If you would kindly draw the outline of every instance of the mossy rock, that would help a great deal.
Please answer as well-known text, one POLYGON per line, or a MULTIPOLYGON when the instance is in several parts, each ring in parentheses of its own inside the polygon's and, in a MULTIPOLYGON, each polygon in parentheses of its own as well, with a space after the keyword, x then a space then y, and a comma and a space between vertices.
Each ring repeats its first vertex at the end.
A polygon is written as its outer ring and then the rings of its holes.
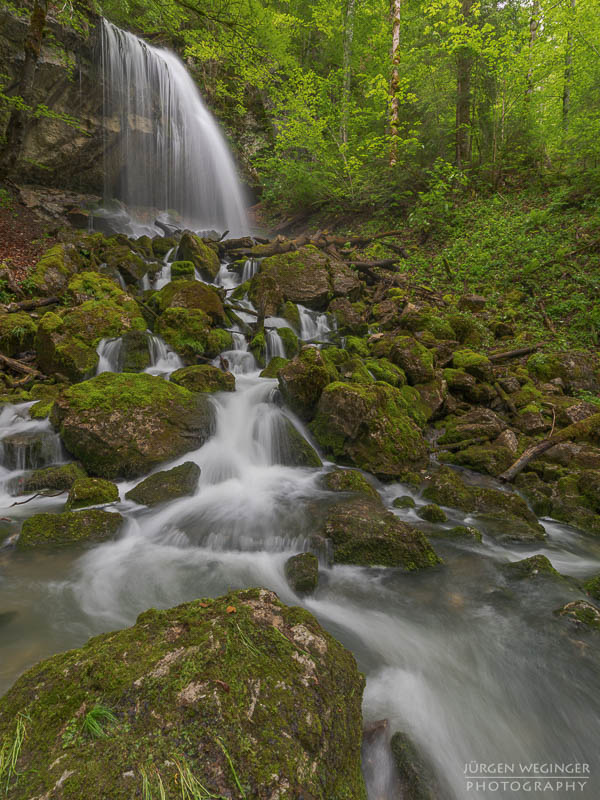
POLYGON ((286 357, 289 359, 293 358, 299 351, 300 344, 297 336, 291 328, 286 327, 282 327, 277 330, 279 336, 282 341, 286 357))
POLYGON ((479 381, 488 382, 493 379, 493 372, 492 365, 488 357, 482 354, 469 349, 463 349, 455 352, 453 358, 453 367, 459 370, 463 370, 474 377, 479 381))
POLYGON ((367 384, 374 384, 376 380, 359 357, 354 357, 340 365, 338 371, 339 378, 345 382, 352 383, 367 384))
POLYGON ((473 445, 462 450, 452 453, 443 452, 439 453, 439 459, 443 462, 469 468, 475 471, 497 477, 510 467, 516 459, 516 455, 506 447, 490 445, 473 445))
POLYGON ((436 504, 429 504, 418 508, 417 515, 424 520, 433 523, 443 523, 447 521, 447 516, 443 510, 436 504))
POLYGON ((475 515, 475 520, 483 529, 486 534, 501 542, 535 543, 547 537, 542 525, 533 523, 509 512, 495 511, 497 512, 480 512, 475 515))
POLYGON ((600 601, 600 574, 598 574, 584 582, 583 587, 588 595, 597 601, 600 601))
POLYGON ((0 353, 9 357, 13 357, 24 351, 32 349, 37 328, 36 324, 30 316, 26 312, 4 313, 0 312, 0 353))
POLYGON ((271 359, 269 363, 260 373, 259 377, 266 378, 276 379, 280 370, 287 364, 289 363, 289 360, 281 357, 276 356, 271 359))
POLYGON ((376 381, 382 381, 388 383, 394 387, 400 388, 406 384, 407 381, 405 372, 386 358, 368 358, 364 361, 364 365, 376 381))
POLYGON ((274 435, 273 450, 271 454, 274 463, 292 467, 318 468, 322 466, 321 459, 316 451, 287 417, 281 415, 278 421, 277 428, 274 435))
POLYGON ((173 459, 201 446, 214 431, 214 408, 205 395, 191 392, 161 378, 145 374, 122 374, 104 373, 86 382, 73 386, 64 392, 55 404, 52 414, 52 421, 59 430, 66 448, 81 462, 91 475, 108 478, 135 478, 147 473, 162 462, 173 459))
POLYGON ((27 519, 23 524, 17 544, 18 550, 27 550, 42 547, 60 548, 85 543, 96 543, 114 538, 124 522, 124 518, 120 514, 106 511, 101 509, 89 509, 81 511, 67 511, 59 514, 45 513, 37 514, 27 519))
POLYGON ((151 366, 151 359, 147 332, 138 329, 125 332, 121 338, 120 361, 120 370, 124 372, 142 372, 146 369, 151 366))
POLYGON ((195 271, 195 267, 193 261, 175 261, 171 263, 171 279, 172 281, 180 279, 190 280, 194 279, 195 271))
POLYGON ((56 244, 44 253, 27 277, 31 293, 42 297, 59 296, 63 292, 72 276, 78 269, 80 260, 75 247, 69 244, 56 244))
POLYGON ((194 361, 197 355, 213 358, 222 352, 231 349, 233 344, 233 339, 230 333, 223 329, 211 328, 211 320, 205 312, 199 309, 174 308, 169 308, 157 319, 155 330, 171 347, 189 363, 194 361))
POLYGON ((348 492, 367 495, 377 501, 381 502, 380 496, 375 488, 359 470, 339 469, 334 469, 324 475, 321 481, 324 488, 330 491, 337 492, 348 492))
POLYGON ((478 542, 482 542, 482 535, 474 526, 455 526, 450 529, 438 529, 430 535, 441 536, 450 540, 455 539, 470 539, 478 542))
POLYGON ((436 777, 432 767, 415 746, 407 734, 403 732, 395 732, 391 739, 390 744, 393 757, 398 773, 402 797, 412 800, 438 800, 441 796, 436 777))
POLYGON ((104 479, 86 477, 77 479, 70 488, 65 508, 68 512, 91 506, 113 503, 119 501, 119 491, 117 486, 113 483, 104 479))
POLYGON ((579 390, 584 390, 596 392, 600 390, 600 367, 597 357, 587 351, 565 351, 567 352, 544 353, 535 353, 527 360, 527 369, 530 375, 544 382, 557 378, 561 379, 567 391, 572 392, 579 390))
POLYGON ((330 377, 321 353, 314 347, 303 347, 299 355, 283 367, 278 373, 279 387, 284 400, 291 410, 304 420, 311 420, 322 392, 329 382, 330 377))
POLYGON ((337 330, 342 334, 347 334, 359 336, 363 336, 367 334, 368 330, 368 324, 365 318, 366 307, 359 303, 351 303, 346 297, 337 297, 329 305, 328 311, 333 315, 337 325, 337 330))
POLYGON ((410 336, 398 336, 393 339, 389 352, 389 359, 396 365, 402 369, 411 385, 430 382, 434 377, 433 354, 419 342, 410 336))
POLYGON ((21 494, 26 494, 47 491, 66 491, 70 490, 74 483, 79 480, 87 477, 86 472, 79 463, 70 463, 64 465, 39 469, 28 474, 19 479, 18 487, 21 494))
POLYGON ((424 535, 418 530, 400 520, 396 515, 382 507, 379 501, 366 497, 356 497, 334 505, 329 510, 323 528, 323 535, 333 542, 334 562, 367 566, 399 567, 412 571, 434 566, 441 562, 424 535))
POLYGON ((225 312, 221 298, 214 288, 199 281, 182 279, 169 283, 152 296, 151 304, 160 314, 171 308, 182 308, 190 310, 200 310, 206 314, 213 324, 228 325, 229 321, 225 312))
POLYGON ((522 498, 515 494, 511 494, 493 489, 467 485, 455 471, 447 467, 443 467, 432 476, 431 481, 423 492, 423 497, 440 505, 459 509, 468 513, 479 512, 487 517, 481 517, 497 534, 520 540, 536 540, 545 538, 545 532, 522 498), (505 532, 500 529, 501 525, 505 532))
POLYGON ((266 337, 264 329, 260 329, 254 336, 249 343, 249 349, 260 367, 265 367, 267 359, 267 352, 266 337))
POLYGON ((152 506, 163 502, 167 502, 177 498, 192 495, 196 492, 200 476, 200 469, 194 462, 186 462, 169 470, 157 472, 150 476, 126 493, 126 498, 142 505, 152 506))
POLYGON ((317 587, 319 576, 319 566, 318 559, 313 553, 305 552, 291 557, 285 562, 284 569, 286 578, 292 589, 298 594, 304 595, 312 593, 317 587))
POLYGON ((233 374, 210 365, 195 365, 177 370, 170 375, 170 381, 189 390, 195 392, 204 392, 211 393, 223 391, 230 392, 235 391, 236 382, 233 374))
POLYGON ((512 578, 520 580, 541 577, 563 579, 563 577, 552 565, 549 559, 540 553, 535 555, 515 562, 511 562, 504 564, 502 568, 506 575, 512 578))
POLYGON ((189 231, 185 231, 182 236, 176 254, 176 259, 182 261, 188 261, 193 263, 195 267, 205 280, 213 281, 219 272, 220 268, 220 262, 217 253, 197 236, 189 231))
POLYGON ((25 429, 18 433, 11 433, 4 436, 2 440, 2 465, 9 470, 29 470, 47 466, 56 460, 56 438, 52 432, 47 430, 39 430, 25 429))
POLYGON ((415 508, 416 504, 414 500, 410 495, 404 495, 394 498, 391 505, 395 508, 415 508))
POLYGON ((296 304, 291 301, 286 301, 279 310, 279 315, 288 321, 296 333, 299 334, 301 329, 300 313, 296 304))
POLYGON ((566 604, 554 612, 555 615, 566 619, 579 630, 587 630, 596 632, 600 632, 600 609, 594 605, 585 600, 576 600, 566 604))
POLYGON ((142 795, 145 775, 153 796, 158 795, 159 777, 167 798, 181 796, 181 770, 205 787, 203 795, 241 797, 239 785, 247 798, 304 797, 367 800, 360 760, 362 731, 361 704, 364 681, 351 654, 325 631, 307 610, 283 606, 272 592, 254 588, 217 598, 190 602, 173 609, 145 611, 132 628, 98 636, 79 649, 54 656, 26 672, 0 701, 0 739, 13 741, 16 719, 26 720, 26 734, 17 764, 18 778, 9 783, 7 798, 19 800, 51 794, 59 778, 61 800, 80 800, 93 790, 94 796, 122 800, 142 795), (95 738, 86 733, 85 716, 99 706, 110 709, 116 720, 104 724, 105 735, 95 738))
POLYGON ((409 417, 409 406, 399 390, 384 383, 378 383, 367 386, 335 382, 325 387, 318 404, 316 416, 310 427, 317 441, 325 450, 342 463, 352 464, 383 479, 400 479, 402 472, 408 467, 424 464, 427 458, 428 446, 416 424, 409 417))
POLYGON ((177 245, 177 240, 171 237, 156 236, 152 240, 152 251, 155 257, 163 260, 169 252, 177 245))
POLYGON ((451 310, 445 315, 446 319, 454 332, 454 336, 460 343, 475 347, 489 342, 492 338, 491 331, 488 330, 482 321, 469 312, 456 310, 451 310))

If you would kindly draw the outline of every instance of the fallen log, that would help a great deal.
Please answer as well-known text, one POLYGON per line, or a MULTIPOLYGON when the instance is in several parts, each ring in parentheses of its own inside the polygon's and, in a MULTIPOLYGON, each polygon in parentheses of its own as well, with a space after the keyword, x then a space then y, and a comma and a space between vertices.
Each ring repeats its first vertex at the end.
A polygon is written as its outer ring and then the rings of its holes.
POLYGON ((513 349, 513 350, 489 354, 489 361, 495 362, 507 359, 511 359, 530 354, 539 350, 542 345, 539 343, 534 345, 513 349))
POLYGON ((27 300, 19 302, 12 302, 5 306, 3 310, 7 313, 13 313, 19 311, 27 311, 49 305, 52 305, 60 303, 60 298, 56 297, 49 297, 35 300, 27 300))
POLYGON ((257 245, 249 249, 245 248, 233 250, 232 254, 236 257, 251 257, 258 258, 287 253, 298 249, 303 246, 310 244, 324 250, 330 247, 342 248, 347 245, 354 246, 364 246, 382 238, 400 235, 402 231, 389 231, 374 235, 349 237, 329 234, 326 232, 318 231, 311 236, 303 234, 290 240, 280 236, 273 241, 265 245, 257 245))
POLYGON ((505 482, 512 482, 531 460, 549 449, 555 445, 570 440, 576 440, 594 433, 600 433, 600 412, 578 422, 571 424, 557 433, 538 443, 527 448, 517 460, 504 472, 498 478, 505 482))
POLYGON ((47 378, 44 374, 35 369, 28 366, 22 362, 4 355, 0 354, 0 364, 8 367, 14 371, 30 376, 42 378, 47 378))
POLYGON ((240 305, 229 302, 224 304, 224 308, 230 310, 234 311, 238 311, 249 314, 249 315, 257 317, 259 316, 258 312, 240 305))
POLYGON ((396 266, 398 262, 398 258, 392 258, 390 259, 386 259, 367 261, 357 261, 351 260, 347 261, 348 264, 355 267, 361 266, 364 267, 372 268, 376 267, 391 270, 392 267, 396 266))

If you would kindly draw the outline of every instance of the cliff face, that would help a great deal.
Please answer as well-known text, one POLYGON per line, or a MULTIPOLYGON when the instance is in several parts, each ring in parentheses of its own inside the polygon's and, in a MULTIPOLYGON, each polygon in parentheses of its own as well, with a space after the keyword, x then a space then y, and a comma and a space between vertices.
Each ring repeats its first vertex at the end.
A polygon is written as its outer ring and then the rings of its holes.
MULTIPOLYGON (((17 178, 18 183, 34 183, 81 192, 101 193, 103 184, 104 140, 102 118, 102 88, 101 77, 96 65, 100 63, 100 41, 97 27, 92 20, 86 32, 80 34, 64 29, 50 19, 35 77, 35 103, 45 104, 50 111, 75 117, 82 131, 60 120, 44 117, 32 120, 27 132, 24 149, 19 162, 17 178)), ((17 86, 24 57, 23 45, 26 35, 28 22, 14 16, 5 10, 0 10, 0 81, 6 94, 12 94, 17 86)), ((0 116, 0 130, 4 131, 9 112, 4 111, 0 116)))

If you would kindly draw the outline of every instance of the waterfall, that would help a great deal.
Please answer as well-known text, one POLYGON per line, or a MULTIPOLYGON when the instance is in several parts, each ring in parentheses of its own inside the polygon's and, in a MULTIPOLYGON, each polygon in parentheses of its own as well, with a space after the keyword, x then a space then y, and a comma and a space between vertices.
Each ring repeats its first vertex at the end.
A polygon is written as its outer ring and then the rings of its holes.
POLYGON ((105 129, 107 138, 118 132, 117 148, 105 145, 105 198, 118 197, 138 217, 135 221, 143 225, 142 207, 151 211, 152 217, 146 216, 146 225, 151 227, 156 212, 163 212, 166 218, 173 209, 179 215, 176 223, 196 230, 212 228, 236 236, 248 233, 244 198, 231 154, 215 120, 204 104, 195 83, 182 62, 173 52, 155 47, 104 20, 102 32, 102 59, 105 129), (114 157, 117 163, 108 163, 114 157))
POLYGON ((180 358, 160 337, 149 332, 147 334, 151 362, 151 366, 145 370, 148 374, 165 376, 178 369, 184 366, 180 358))
POLYGON ((98 345, 97 352, 99 360, 96 372, 98 375, 104 372, 119 372, 120 368, 122 344, 122 339, 120 338, 103 338, 98 345))
POLYGON ((283 342, 277 330, 266 331, 265 339, 266 345, 266 359, 268 363, 272 358, 277 357, 285 358, 285 351, 283 342))
POLYGON ((297 304, 300 320, 300 338, 305 341, 320 341, 318 342, 328 341, 331 332, 331 328, 326 314, 310 310, 300 304, 297 304))
POLYGON ((249 280, 257 273, 259 265, 259 261, 255 259, 247 259, 244 264, 242 276, 242 284, 249 280))

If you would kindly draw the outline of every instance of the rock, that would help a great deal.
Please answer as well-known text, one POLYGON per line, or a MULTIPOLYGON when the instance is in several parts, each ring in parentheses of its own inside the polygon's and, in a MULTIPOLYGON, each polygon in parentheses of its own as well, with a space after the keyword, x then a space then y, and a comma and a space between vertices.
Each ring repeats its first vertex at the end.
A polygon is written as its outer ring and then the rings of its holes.
POLYGON ((187 261, 192 262, 195 267, 205 280, 213 281, 216 277, 220 269, 220 262, 216 251, 207 245, 197 236, 189 231, 185 231, 182 236, 177 250, 176 257, 177 261, 187 261))
POLYGON ((3 466, 10 470, 23 470, 40 468, 59 460, 56 445, 56 437, 51 431, 25 430, 20 433, 15 433, 4 436, 1 442, 0 456, 3 466))
POLYGON ((170 382, 147 374, 122 374, 104 373, 86 382, 69 388, 56 401, 52 414, 52 421, 59 430, 66 448, 81 461, 90 474, 111 479, 139 477, 164 461, 171 460, 201 446, 214 431, 214 408, 205 395, 193 393, 170 382))
POLYGON ((400 367, 406 375, 409 384, 427 383, 434 378, 433 357, 432 353, 416 340, 409 336, 400 336, 394 338, 389 354, 390 361, 400 367))
POLYGON ((220 328, 211 328, 211 320, 205 312, 199 309, 189 309, 174 307, 163 312, 156 322, 155 330, 176 352, 189 362, 193 362, 198 355, 211 358, 215 357, 224 351, 232 349, 233 341, 231 333, 220 328))
POLYGON ((360 292, 361 285, 355 273, 345 264, 329 257, 315 247, 305 246, 295 251, 268 257, 261 262, 260 271, 252 278, 248 295, 261 314, 268 316, 275 316, 282 305, 287 302, 299 303, 316 310, 324 310, 332 296, 357 298, 360 292))
POLYGON ((563 577, 552 565, 549 559, 540 553, 535 555, 515 562, 510 562, 502 567, 503 571, 510 577, 521 580, 544 576, 562 579, 563 577))
POLYGON ((422 493, 424 497, 441 505, 457 508, 468 513, 478 512, 487 516, 480 517, 488 529, 493 528, 494 532, 500 533, 500 526, 504 527, 502 533, 510 538, 538 540, 545 538, 545 532, 522 498, 515 494, 511 494, 492 489, 467 485, 456 472, 447 467, 443 467, 433 475, 429 484, 422 493), (510 534, 511 525, 513 530, 510 534))
POLYGON ((32 349, 37 328, 36 324, 26 312, 4 313, 0 312, 0 353, 9 357, 13 357, 24 351, 32 349))
POLYGON ((151 304, 160 314, 171 308, 193 310, 201 310, 211 320, 211 324, 228 325, 229 321, 224 309, 220 296, 214 288, 199 281, 191 280, 179 280, 167 284, 158 292, 152 296, 151 304))
POLYGON ((38 547, 64 547, 84 543, 95 543, 104 541, 112 538, 116 535, 125 519, 119 514, 99 509, 89 509, 81 511, 68 511, 59 514, 45 513, 39 513, 27 519, 23 524, 17 544, 18 550, 26 550, 38 547))
POLYGON ((364 312, 362 313, 345 297, 337 297, 329 305, 329 310, 334 316, 337 323, 337 328, 340 333, 347 334, 365 335, 368 330, 368 324, 364 317, 364 312))
MULTIPOLYGON (((586 419, 594 414, 598 413, 598 406, 585 401, 573 402, 560 408, 557 417, 558 423, 566 426, 586 419)), ((573 398, 565 398, 568 401, 573 398)))
POLYGON ((488 445, 473 445, 457 452, 443 452, 439 454, 440 461, 469 468, 475 471, 495 476, 499 476, 515 462, 516 456, 513 452, 505 447, 499 447, 494 444, 488 445))
POLYGON ((362 731, 361 703, 364 680, 351 653, 330 636, 305 609, 284 607, 272 592, 252 588, 213 599, 191 602, 166 611, 153 609, 141 614, 133 628, 93 638, 82 648, 54 656, 26 672, 0 701, 0 740, 12 738, 16 719, 30 710, 32 697, 36 696, 35 724, 28 725, 20 757, 19 797, 50 796, 60 777, 63 798, 89 797, 89 786, 96 797, 127 800, 142 793, 144 773, 153 797, 159 794, 158 774, 167 797, 181 796, 182 773, 202 782, 202 796, 240 797, 240 784, 247 798, 303 797, 363 800, 366 796, 360 761, 362 731), (102 724, 108 735, 97 740, 85 733, 84 715, 99 704, 111 711, 117 720, 102 724))
POLYGON ((600 517, 597 497, 598 485, 598 471, 587 471, 579 475, 575 471, 561 477, 552 485, 551 506, 550 514, 553 518, 595 535, 600 534, 600 517))
POLYGON ((429 504, 419 508, 417 511, 417 515, 422 519, 432 523, 442 523, 447 521, 447 516, 443 510, 436 504, 429 504))
POLYGON ((356 470, 342 469, 334 469, 324 475, 321 482, 324 488, 330 491, 339 492, 349 492, 363 494, 373 498, 378 501, 381 501, 379 494, 376 490, 362 473, 356 470))
POLYGON ((597 601, 600 601, 600 573, 584 582, 583 586, 587 594, 597 601))
POLYGON ((298 467, 317 468, 322 466, 322 462, 317 452, 286 416, 280 415, 277 428, 274 436, 272 457, 274 463, 292 467, 298 467))
POLYGON ((177 242, 175 238, 161 236, 157 236, 152 239, 152 249, 154 256, 160 259, 164 259, 173 248, 177 246, 177 242))
POLYGON ((284 348, 285 354, 288 359, 294 357, 299 352, 300 346, 300 342, 296 334, 291 328, 286 327, 282 327, 277 330, 277 333, 282 341, 284 348))
POLYGON ((529 543, 545 539, 546 535, 542 526, 538 524, 533 524, 509 512, 478 512, 475 517, 478 524, 480 524, 486 534, 500 541, 529 543))
POLYGON ((292 589, 298 594, 306 594, 311 593, 316 589, 319 578, 319 568, 318 559, 313 553, 305 552, 291 557, 285 563, 284 570, 286 578, 292 589))
POLYGON ((446 429, 444 433, 438 440, 438 444, 446 444, 483 438, 496 439, 507 427, 505 422, 492 410, 485 408, 476 408, 458 418, 445 418, 446 429))
POLYGON ((487 382, 493 380, 493 372, 492 365, 487 356, 469 349, 462 349, 454 353, 453 362, 454 369, 462 369, 480 381, 487 382))
POLYGON ((28 283, 33 294, 43 297, 49 297, 61 294, 67 286, 70 278, 77 272, 79 261, 75 246, 68 244, 56 244, 44 253, 28 276, 28 283))
POLYGON ((493 443, 494 446, 498 448, 503 448, 507 450, 512 454, 516 456, 518 449, 518 437, 511 429, 505 429, 502 433, 497 436, 493 443))
POLYGON ((171 281, 180 279, 193 280, 195 273, 195 267, 193 261, 175 261, 171 263, 171 281))
POLYGON ((551 425, 550 420, 546 420, 535 405, 524 407, 514 418, 514 425, 523 433, 529 436, 534 436, 545 431, 550 429, 551 425))
POLYGON ((600 610, 594 605, 585 600, 576 600, 566 604, 553 613, 557 616, 564 617, 578 629, 587 629, 593 631, 600 631, 600 610))
POLYGON ((407 382, 406 376, 403 370, 398 367, 386 358, 370 358, 363 361, 366 368, 376 381, 383 381, 389 383, 392 387, 402 388, 407 382))
POLYGON ((54 491, 65 491, 70 489, 76 481, 87 477, 85 470, 78 463, 71 463, 60 466, 50 467, 36 470, 23 477, 18 479, 17 488, 21 494, 37 493, 45 490, 54 491))
POLYGON ((472 295, 464 295, 460 297, 458 304, 458 309, 477 312, 482 310, 486 304, 486 298, 480 295, 470 294, 472 295))
POLYGON ((570 393, 580 390, 592 391, 597 393, 600 389, 599 369, 598 360, 590 352, 582 351, 568 351, 556 353, 535 353, 527 360, 527 370, 534 377, 542 381, 548 381, 558 378, 562 380, 565 390, 570 393))
POLYGON ((169 470, 154 473, 126 493, 126 498, 142 505, 153 506, 159 503, 166 502, 180 497, 193 495, 197 489, 200 476, 200 469, 194 462, 186 462, 169 470))
POLYGON ((479 401, 480 396, 479 387, 475 378, 471 375, 461 369, 457 369, 445 368, 442 373, 443 378, 446 382, 450 392, 455 395, 469 402, 475 403, 479 401))
POLYGON ((438 529, 429 535, 442 536, 449 539, 472 539, 478 542, 482 542, 482 535, 475 527, 469 526, 456 526, 450 529, 438 529))
POLYGON ((235 391, 235 376, 231 373, 210 365, 195 365, 177 370, 171 374, 170 381, 193 392, 203 392, 212 393, 222 391, 232 392, 235 391))
POLYGON ((311 420, 322 392, 331 380, 321 352, 314 347, 308 346, 303 348, 299 355, 287 364, 279 371, 277 376, 282 397, 291 410, 304 420, 311 420))
POLYGON ((408 570, 414 570, 434 566, 441 562, 424 535, 417 529, 405 523, 375 500, 367 497, 357 497, 335 504, 329 509, 323 530, 323 535, 332 540, 334 551, 334 562, 339 563, 373 566, 401 567, 408 570))
POLYGON ((268 365, 260 372, 259 377, 265 378, 276 379, 278 376, 279 372, 285 365, 289 363, 289 360, 285 358, 275 356, 270 360, 268 365))
POLYGON ((119 501, 119 494, 118 487, 113 483, 104 479, 92 478, 79 478, 73 484, 70 489, 65 509, 70 511, 91 506, 113 503, 119 501))
POLYGON ((408 466, 421 465, 425 463, 428 451, 428 446, 416 424, 409 418, 409 405, 402 395, 402 391, 382 383, 368 386, 335 382, 325 388, 319 401, 315 418, 310 427, 318 443, 333 456, 385 479, 399 478, 408 466))
POLYGON ((391 739, 390 745, 400 779, 401 797, 411 800, 437 800, 441 796, 434 773, 431 767, 414 745, 406 733, 396 732, 391 739))
POLYGON ((414 500, 411 496, 407 495, 403 495, 395 498, 392 503, 392 506, 396 508, 415 508, 416 504, 414 500))
POLYGON ((142 372, 146 369, 151 366, 151 359, 147 332, 140 330, 131 330, 126 332, 121 336, 120 365, 121 371, 126 372, 142 372))

